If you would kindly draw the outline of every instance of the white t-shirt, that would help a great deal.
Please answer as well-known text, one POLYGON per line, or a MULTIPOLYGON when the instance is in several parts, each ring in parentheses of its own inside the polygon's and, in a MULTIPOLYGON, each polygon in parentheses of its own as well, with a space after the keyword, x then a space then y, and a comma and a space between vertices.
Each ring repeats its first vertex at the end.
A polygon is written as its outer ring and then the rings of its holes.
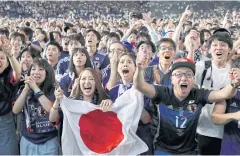
MULTIPOLYGON (((220 138, 220 139, 223 137, 224 127, 223 125, 214 125, 211 120, 211 116, 213 111, 214 105, 215 104, 206 104, 203 108, 201 114, 199 118, 199 124, 198 122, 197 132, 202 135, 211 137, 220 138)), ((203 87, 205 88, 217 90, 225 87, 226 85, 230 83, 229 75, 228 74, 231 68, 231 67, 228 63, 225 68, 218 68, 216 65, 212 63, 212 69, 211 71, 211 67, 209 68, 208 69, 205 78, 203 82, 203 87)), ((202 74, 205 68, 205 66, 204 61, 201 61, 196 64, 196 82, 199 86, 202 78, 202 74)))

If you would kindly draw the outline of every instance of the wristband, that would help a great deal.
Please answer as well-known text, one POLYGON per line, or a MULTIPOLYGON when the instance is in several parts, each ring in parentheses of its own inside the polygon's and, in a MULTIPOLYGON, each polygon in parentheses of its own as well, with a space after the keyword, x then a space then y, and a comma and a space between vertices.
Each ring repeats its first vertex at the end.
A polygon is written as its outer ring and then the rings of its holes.
POLYGON ((41 91, 38 92, 34 93, 35 98, 37 99, 41 97, 41 96, 45 94, 41 91))
POLYGON ((23 70, 23 74, 27 74, 28 72, 28 70, 23 70))

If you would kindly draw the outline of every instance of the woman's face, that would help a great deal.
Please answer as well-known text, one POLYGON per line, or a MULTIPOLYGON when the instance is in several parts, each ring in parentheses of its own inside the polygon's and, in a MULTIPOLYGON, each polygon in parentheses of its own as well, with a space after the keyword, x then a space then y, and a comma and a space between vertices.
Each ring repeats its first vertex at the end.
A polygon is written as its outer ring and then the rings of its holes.
POLYGON ((27 51, 26 51, 22 54, 21 58, 21 62, 24 62, 28 68, 29 68, 33 61, 33 59, 29 52, 27 51))
POLYGON ((86 63, 87 58, 85 54, 81 52, 77 52, 73 54, 73 63, 75 67, 84 67, 86 63))
POLYGON ((88 70, 87 70, 83 71, 83 72, 80 79, 80 88, 84 96, 93 96, 94 92, 96 88, 96 85, 95 80, 92 73, 88 70))
POLYGON ((42 84, 44 81, 46 77, 46 70, 44 68, 37 65, 33 65, 30 72, 30 76, 33 77, 35 82, 38 86, 42 84))
POLYGON ((132 81, 133 77, 133 76, 135 72, 136 67, 134 62, 131 57, 127 55, 123 55, 120 59, 118 65, 118 72, 120 75, 122 79, 122 80, 131 81, 132 81))
POLYGON ((0 52, 0 73, 2 73, 8 66, 9 65, 7 59, 6 55, 1 51, 0 52))

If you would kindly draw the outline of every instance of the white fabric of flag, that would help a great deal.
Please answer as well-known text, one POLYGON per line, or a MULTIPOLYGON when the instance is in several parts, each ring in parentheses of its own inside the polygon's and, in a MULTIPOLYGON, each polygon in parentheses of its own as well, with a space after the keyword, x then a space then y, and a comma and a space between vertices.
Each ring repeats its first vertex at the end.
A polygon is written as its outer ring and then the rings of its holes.
POLYGON ((136 134, 137 129, 140 118, 144 105, 144 101, 143 96, 140 92, 133 88, 131 88, 119 97, 115 102, 112 107, 112 111, 107 112, 103 112, 95 105, 85 101, 77 100, 72 100, 65 97, 63 99, 61 102, 61 106, 64 116, 63 124, 62 141, 62 147, 63 155, 94 155, 98 154, 103 155, 136 155, 144 152, 148 150, 147 146, 136 134))

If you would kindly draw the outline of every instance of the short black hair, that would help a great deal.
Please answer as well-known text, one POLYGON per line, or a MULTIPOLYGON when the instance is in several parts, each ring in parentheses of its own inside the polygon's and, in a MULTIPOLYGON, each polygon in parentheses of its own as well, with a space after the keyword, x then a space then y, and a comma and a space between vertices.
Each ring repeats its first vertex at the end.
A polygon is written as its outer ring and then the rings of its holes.
POLYGON ((69 42, 72 41, 76 41, 80 42, 82 46, 85 46, 85 41, 83 36, 80 32, 79 34, 73 34, 69 36, 69 42))
POLYGON ((10 34, 9 39, 12 40, 10 39, 20 37, 20 40, 21 38, 23 45, 25 42, 25 36, 22 34, 18 32, 14 32, 10 34))
POLYGON ((89 32, 93 32, 96 36, 98 41, 97 46, 98 48, 99 43, 101 40, 101 36, 99 32, 94 29, 91 29, 87 30, 87 35, 89 32))
POLYGON ((159 41, 158 46, 158 47, 163 43, 167 42, 171 44, 173 47, 174 51, 176 51, 176 43, 170 38, 163 38, 159 41))
POLYGON ((31 40, 33 35, 33 30, 31 28, 27 27, 20 27, 20 31, 23 31, 28 37, 29 35, 29 40, 31 40))
POLYGON ((141 45, 144 44, 150 45, 152 49, 152 52, 155 53, 156 52, 156 48, 153 42, 149 40, 145 40, 147 41, 140 41, 137 46, 137 51, 141 45))
POLYGON ((208 42, 209 47, 210 47, 213 41, 216 40, 221 41, 227 43, 230 49, 234 48, 233 47, 233 42, 231 38, 231 37, 228 32, 216 32, 218 33, 214 33, 210 38, 208 42))
POLYGON ((114 32, 112 32, 108 34, 108 39, 114 37, 119 41, 120 41, 120 39, 119 35, 114 32))
POLYGON ((151 41, 151 38, 149 34, 145 32, 139 32, 137 35, 137 41, 139 37, 146 37, 148 41, 151 41))

